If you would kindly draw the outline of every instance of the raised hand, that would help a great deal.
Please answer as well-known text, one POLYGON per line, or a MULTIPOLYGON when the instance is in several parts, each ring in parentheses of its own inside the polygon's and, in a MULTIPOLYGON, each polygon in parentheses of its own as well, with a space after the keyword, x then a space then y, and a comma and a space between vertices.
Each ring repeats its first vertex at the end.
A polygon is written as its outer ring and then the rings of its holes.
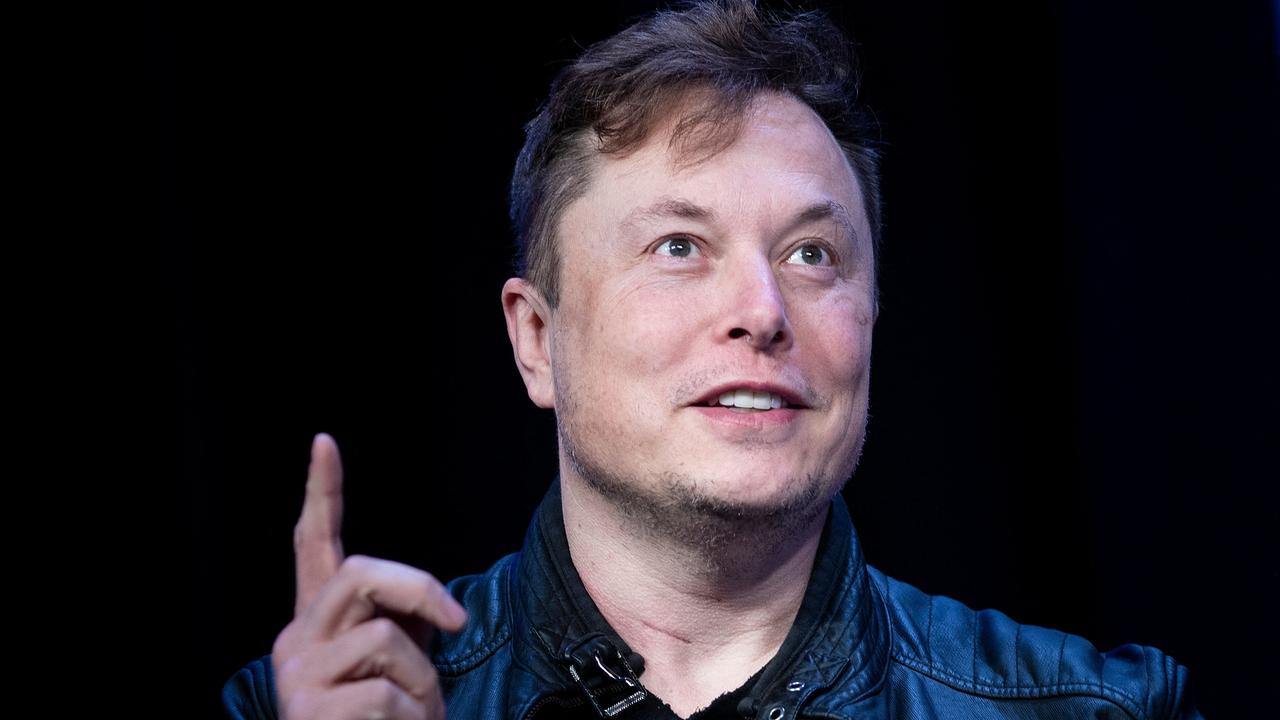
POLYGON ((458 632, 466 622, 465 612, 433 575, 400 563, 358 555, 345 558, 340 536, 343 510, 341 460, 334 439, 323 432, 314 438, 303 509, 294 531, 296 582, 295 617, 275 639, 272 658, 280 716, 289 720, 377 718, 443 719, 446 714, 436 671, 428 659, 427 648, 435 628, 458 632))

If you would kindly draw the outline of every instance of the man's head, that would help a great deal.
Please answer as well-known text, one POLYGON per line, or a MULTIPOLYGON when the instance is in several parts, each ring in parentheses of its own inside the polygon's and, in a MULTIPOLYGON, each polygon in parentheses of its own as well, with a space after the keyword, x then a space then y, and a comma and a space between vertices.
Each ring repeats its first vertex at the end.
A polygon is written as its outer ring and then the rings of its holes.
POLYGON ((692 158, 714 153, 734 140, 745 106, 763 89, 788 93, 810 106, 832 132, 859 180, 872 233, 872 249, 878 260, 881 230, 878 155, 869 112, 857 102, 858 76, 847 38, 821 13, 807 12, 781 19, 757 8, 753 0, 717 0, 689 3, 685 11, 662 11, 592 46, 555 78, 547 101, 526 128, 527 136, 510 184, 510 216, 518 250, 512 267, 516 276, 528 279, 555 309, 559 302, 561 260, 558 226, 565 208, 583 194, 592 177, 593 161, 600 154, 620 156, 629 152, 651 136, 654 125, 669 117, 675 99, 693 89, 704 89, 706 103, 684 119, 673 140, 692 158))
POLYGON ((590 49, 556 80, 547 106, 531 124, 513 184, 513 218, 528 249, 525 277, 509 279, 502 297, 518 366, 535 404, 556 408, 563 477, 582 481, 646 524, 708 543, 737 536, 745 525, 782 531, 816 516, 853 471, 865 437, 872 328, 876 315, 874 156, 861 139, 848 134, 856 124, 847 51, 838 31, 811 15, 783 24, 760 16, 748 2, 722 2, 645 21, 590 49), (716 407, 722 391, 765 383, 781 397, 760 396, 763 405, 798 405, 755 412, 716 407))

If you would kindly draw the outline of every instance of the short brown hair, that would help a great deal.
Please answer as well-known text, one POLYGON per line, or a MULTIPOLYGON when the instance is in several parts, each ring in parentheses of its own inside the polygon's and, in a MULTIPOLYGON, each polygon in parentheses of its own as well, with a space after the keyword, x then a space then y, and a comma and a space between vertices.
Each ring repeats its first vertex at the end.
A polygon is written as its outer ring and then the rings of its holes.
POLYGON ((571 202, 584 194, 590 178, 590 161, 595 153, 623 155, 643 144, 663 110, 695 89, 711 89, 696 110, 678 121, 671 142, 686 151, 702 151, 705 158, 732 144, 739 132, 745 109, 760 91, 782 91, 807 104, 823 120, 842 149, 860 184, 871 229, 873 258, 878 267, 880 238, 879 155, 873 136, 870 113, 857 102, 858 77, 848 40, 823 12, 810 10, 779 17, 757 7, 754 0, 714 0, 686 3, 681 9, 661 11, 586 49, 576 61, 559 72, 539 113, 525 126, 526 140, 515 165, 510 194, 510 216, 518 250, 512 268, 541 292, 553 310, 559 305, 561 256, 557 231, 560 217, 571 202))

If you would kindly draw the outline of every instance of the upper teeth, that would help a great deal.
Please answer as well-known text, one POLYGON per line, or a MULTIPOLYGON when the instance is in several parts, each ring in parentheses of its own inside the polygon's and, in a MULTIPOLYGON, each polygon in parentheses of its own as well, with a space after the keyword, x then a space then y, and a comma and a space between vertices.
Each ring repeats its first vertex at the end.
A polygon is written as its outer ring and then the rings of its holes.
POLYGON ((753 391, 749 389, 739 389, 721 394, 718 400, 719 405, 728 407, 751 408, 762 410, 775 409, 789 406, 789 403, 776 394, 760 391, 753 391))

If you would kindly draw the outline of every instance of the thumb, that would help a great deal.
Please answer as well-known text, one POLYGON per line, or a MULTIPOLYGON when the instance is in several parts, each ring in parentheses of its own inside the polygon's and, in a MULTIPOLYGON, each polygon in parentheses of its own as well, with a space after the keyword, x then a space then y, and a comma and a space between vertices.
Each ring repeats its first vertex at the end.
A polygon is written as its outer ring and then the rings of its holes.
POLYGON ((318 433, 313 440, 303 507, 294 531, 296 582, 295 616, 301 615, 325 583, 336 574, 344 558, 344 554, 340 535, 343 511, 342 485, 343 479, 341 460, 336 443, 327 433, 318 433))

